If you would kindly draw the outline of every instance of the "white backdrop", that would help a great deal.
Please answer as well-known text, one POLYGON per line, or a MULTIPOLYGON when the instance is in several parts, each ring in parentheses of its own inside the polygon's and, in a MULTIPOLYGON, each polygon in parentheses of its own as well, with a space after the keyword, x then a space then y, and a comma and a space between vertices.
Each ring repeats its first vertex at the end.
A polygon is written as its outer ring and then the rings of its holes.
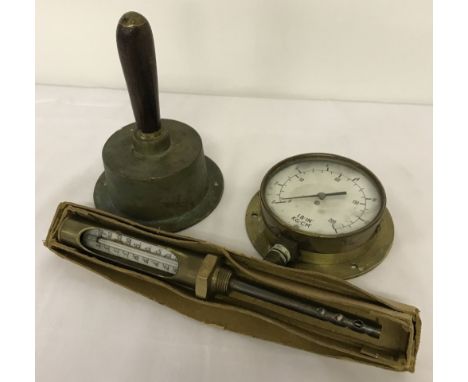
POLYGON ((101 155, 102 145, 113 132, 133 119, 127 91, 38 86, 36 96, 36 374, 37 382, 143 382, 150 381, 239 382, 278 381, 311 382, 431 382, 432 373, 432 106, 346 102, 335 102, 206 96, 161 93, 161 109, 165 117, 180 120, 196 128, 203 140, 205 153, 218 164, 224 175, 225 189, 220 204, 206 219, 181 233, 210 241, 252 256, 258 256, 247 237, 244 225, 245 210, 251 197, 259 188, 262 177, 269 168, 281 159, 303 152, 329 152, 347 156, 367 166, 379 177, 386 189, 388 203, 395 225, 395 241, 387 258, 371 272, 352 280, 354 284, 378 295, 417 306, 420 310, 423 324, 421 342, 415 373, 398 373, 347 361, 333 359, 241 335, 198 322, 117 285, 51 253, 42 245, 58 202, 65 200, 93 206, 92 195, 96 180, 103 170, 101 155))
POLYGON ((36 78, 38 83, 69 85, 124 88, 124 83, 115 45, 115 28, 120 15, 129 10, 139 11, 147 17, 152 26, 156 42, 160 87, 163 91, 207 94, 379 101, 425 103, 432 103, 432 5, 430 0, 236 0, 116 0, 112 1, 80 0, 36 0, 36 78))
POLYGON ((259 97, 328 99, 426 103, 432 103, 432 12, 430 0, 132 0, 36 0, 36 81, 45 84, 125 88, 115 43, 115 29, 119 17, 128 10, 139 11, 149 19, 155 35, 160 86, 162 92, 211 94, 223 97, 161 93, 161 109, 163 118, 174 118, 194 126, 203 138, 205 152, 218 163, 225 176, 225 192, 218 208, 206 219, 183 233, 256 256, 244 230, 244 210, 267 168, 282 158, 303 152, 330 152, 348 156, 370 167, 384 183, 396 228, 396 238, 390 255, 377 269, 351 282, 376 294, 419 306, 424 326, 416 373, 397 373, 320 356, 243 336, 199 323, 111 283, 52 254, 41 245, 58 201, 67 200, 92 206, 92 188, 102 169, 100 150, 111 133, 134 119, 126 91, 39 86, 36 96, 36 371, 38 381, 108 381, 152 380, 255 381, 262 380, 329 381, 428 381, 432 380, 432 231, 428 228, 432 222, 432 110, 431 106, 248 98, 259 97))

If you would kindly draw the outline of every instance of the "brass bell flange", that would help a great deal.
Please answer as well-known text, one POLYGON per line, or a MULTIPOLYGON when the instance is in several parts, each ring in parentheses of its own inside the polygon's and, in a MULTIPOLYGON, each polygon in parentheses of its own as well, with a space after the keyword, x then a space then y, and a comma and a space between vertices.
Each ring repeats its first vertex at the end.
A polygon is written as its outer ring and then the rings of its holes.
POLYGON ((193 128, 179 121, 160 118, 157 71, 153 37, 150 25, 144 16, 135 12, 128 12, 122 16, 118 23, 116 34, 119 55, 135 118, 135 122, 124 127, 117 131, 108 139, 103 148, 102 155, 105 170, 96 183, 94 194, 94 201, 97 208, 137 221, 143 224, 174 232, 187 228, 205 218, 219 203, 223 190, 223 176, 217 165, 204 154, 201 138, 193 128))

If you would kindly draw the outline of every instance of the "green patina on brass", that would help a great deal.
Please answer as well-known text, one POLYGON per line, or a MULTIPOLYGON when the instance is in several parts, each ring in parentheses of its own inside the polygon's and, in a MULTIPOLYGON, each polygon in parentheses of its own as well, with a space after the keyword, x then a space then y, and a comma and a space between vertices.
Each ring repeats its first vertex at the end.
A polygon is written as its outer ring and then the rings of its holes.
POLYGON ((96 183, 94 197, 96 207, 137 221, 143 224, 160 228, 169 231, 178 231, 194 224, 206 217, 219 203, 223 190, 223 177, 217 165, 204 155, 201 138, 193 128, 179 121, 160 118, 156 63, 153 38, 151 28, 147 20, 140 14, 128 11, 120 20, 117 27, 117 43, 121 62, 136 122, 124 127, 113 134, 105 143, 102 154, 105 170, 96 183))

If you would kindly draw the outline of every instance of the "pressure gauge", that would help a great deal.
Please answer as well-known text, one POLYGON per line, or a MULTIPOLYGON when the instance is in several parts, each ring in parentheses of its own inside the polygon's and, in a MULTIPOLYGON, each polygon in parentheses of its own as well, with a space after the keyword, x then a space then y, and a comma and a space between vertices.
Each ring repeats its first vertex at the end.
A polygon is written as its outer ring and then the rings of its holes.
POLYGON ((311 153, 299 155, 285 159, 271 168, 264 177, 259 191, 253 198, 248 207, 246 217, 246 226, 249 237, 258 252, 268 260, 283 264, 288 264, 294 267, 324 272, 343 278, 355 277, 370 270, 381 262, 390 249, 394 234, 393 223, 386 206, 386 196, 383 186, 374 174, 364 166, 350 159, 336 155, 311 153))

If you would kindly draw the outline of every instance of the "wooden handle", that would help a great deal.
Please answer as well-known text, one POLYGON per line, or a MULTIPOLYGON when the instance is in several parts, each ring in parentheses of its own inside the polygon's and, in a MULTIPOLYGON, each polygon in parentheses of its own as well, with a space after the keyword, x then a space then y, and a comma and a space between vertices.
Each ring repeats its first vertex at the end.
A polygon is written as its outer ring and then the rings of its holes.
POLYGON ((152 31, 149 23, 144 16, 135 12, 127 12, 120 19, 117 27, 116 36, 119 55, 128 90, 136 123, 137 128, 144 133, 152 133, 160 130, 160 116, 157 73, 155 53, 152 31))

